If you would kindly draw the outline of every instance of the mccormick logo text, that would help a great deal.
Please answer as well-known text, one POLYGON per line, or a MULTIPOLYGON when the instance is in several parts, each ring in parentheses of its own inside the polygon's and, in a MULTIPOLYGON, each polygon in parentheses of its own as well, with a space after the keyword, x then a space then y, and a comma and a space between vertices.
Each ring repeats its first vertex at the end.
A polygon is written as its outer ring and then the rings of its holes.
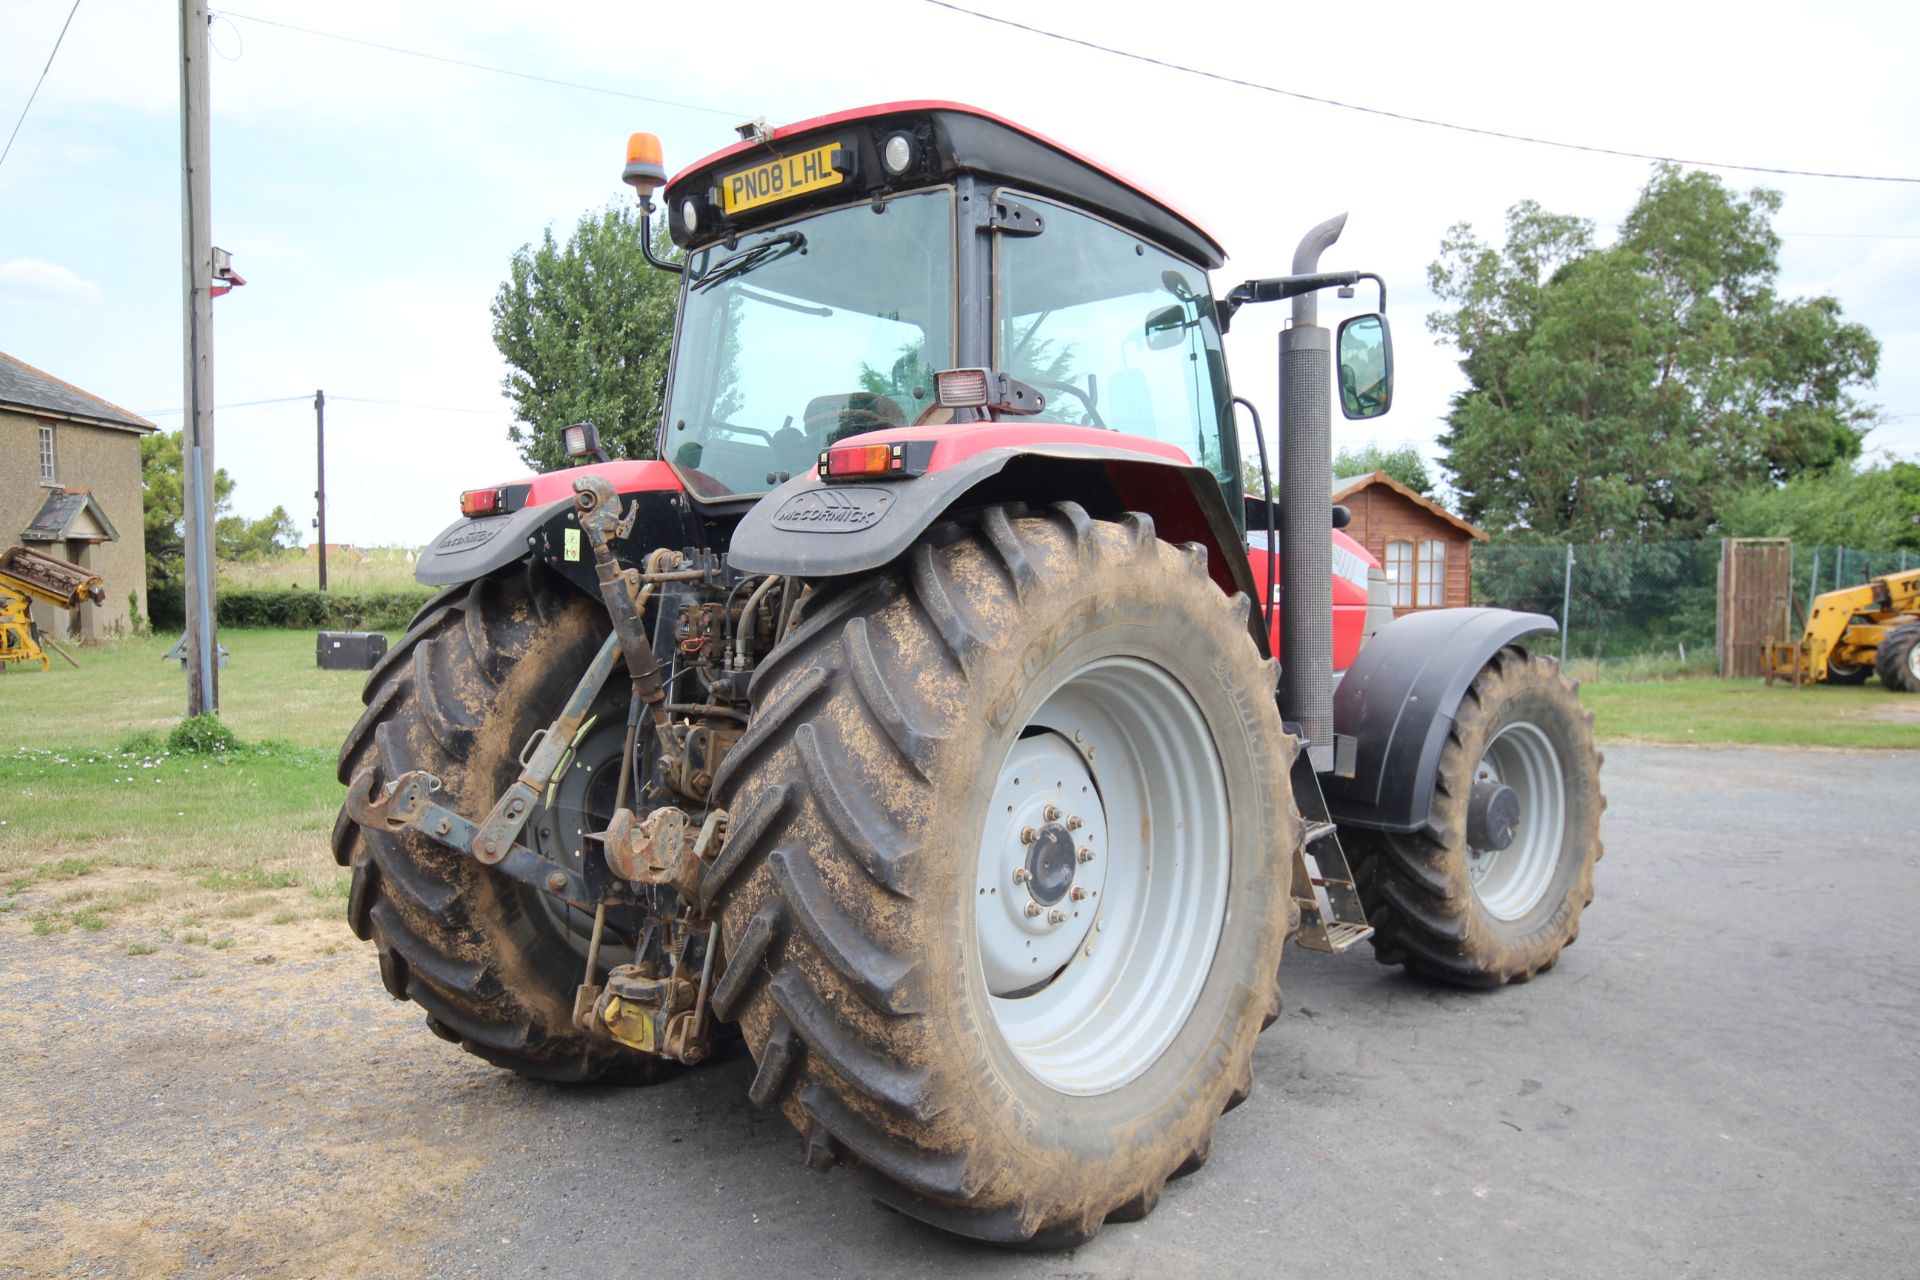
POLYGON ((845 532, 869 528, 883 518, 892 500, 884 491, 868 488, 844 488, 804 492, 796 495, 783 504, 772 520, 774 527, 788 530, 818 532, 845 532))

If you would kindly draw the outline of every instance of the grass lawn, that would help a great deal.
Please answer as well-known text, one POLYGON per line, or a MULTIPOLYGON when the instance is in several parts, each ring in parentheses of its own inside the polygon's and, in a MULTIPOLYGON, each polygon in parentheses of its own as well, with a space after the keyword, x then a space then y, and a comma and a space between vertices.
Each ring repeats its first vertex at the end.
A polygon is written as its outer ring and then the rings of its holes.
POLYGON ((160 940, 224 947, 276 935, 279 949, 345 946, 352 941, 340 922, 348 880, 332 860, 327 839, 343 793, 333 776, 336 747, 359 714, 364 673, 317 670, 312 633, 229 630, 220 637, 233 656, 221 675, 222 720, 251 746, 238 752, 208 757, 165 752, 150 742, 126 752, 117 747, 139 733, 163 736, 184 714, 185 678, 177 663, 161 660, 172 639, 134 639, 77 651, 81 671, 57 662, 51 672, 15 670, 0 678, 0 702, 8 732, 0 747, 0 929, 25 928, 37 934, 128 925, 130 953, 141 954, 160 940))
POLYGON ((1874 681, 1860 686, 1766 686, 1759 680, 1686 679, 1633 682, 1592 682, 1581 685, 1581 700, 1596 712, 1596 734, 1604 741, 1634 741, 1699 745, 1745 745, 1920 749, 1920 696, 1890 692, 1874 681))
MULTIPOLYGON (((99 747, 115 745, 136 731, 149 730, 163 734, 185 715, 186 677, 178 662, 163 659, 179 637, 167 635, 71 649, 82 668, 75 671, 54 654, 51 672, 15 667, 0 677, 0 700, 6 728, 0 747, 99 747)), ((274 739, 333 751, 359 714, 364 672, 319 670, 315 665, 315 633, 301 631, 221 630, 219 639, 230 651, 229 665, 219 671, 222 719, 244 740, 274 739)))

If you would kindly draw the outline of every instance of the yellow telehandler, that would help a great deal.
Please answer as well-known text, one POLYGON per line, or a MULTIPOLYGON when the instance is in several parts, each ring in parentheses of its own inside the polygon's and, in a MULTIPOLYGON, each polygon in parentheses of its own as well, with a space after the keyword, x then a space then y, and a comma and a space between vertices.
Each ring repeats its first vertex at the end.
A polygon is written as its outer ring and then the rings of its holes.
POLYGON ((1864 584, 1824 593, 1815 598, 1803 633, 1798 642, 1767 640, 1765 670, 1769 685, 1776 678, 1791 680, 1797 686, 1808 681, 1858 685, 1876 673, 1884 686, 1893 691, 1920 693, 1920 568, 1875 577, 1864 584))

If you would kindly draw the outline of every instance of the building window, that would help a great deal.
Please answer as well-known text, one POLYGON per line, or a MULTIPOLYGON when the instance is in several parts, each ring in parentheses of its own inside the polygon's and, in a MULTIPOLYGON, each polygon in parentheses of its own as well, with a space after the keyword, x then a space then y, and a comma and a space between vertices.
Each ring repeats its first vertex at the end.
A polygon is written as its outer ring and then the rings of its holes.
POLYGON ((1417 602, 1422 608, 1445 605, 1446 545, 1442 540, 1421 540, 1419 547, 1419 562, 1417 584, 1417 602))
POLYGON ((1397 608, 1411 606, 1414 602, 1414 550, 1412 542, 1395 540, 1387 543, 1385 568, 1390 584, 1390 603, 1397 608))
POLYGON ((54 441, 54 428, 49 425, 40 425, 39 433, 40 484, 48 486, 57 485, 55 464, 54 441))
POLYGON ((1390 582, 1390 603, 1397 608, 1420 607, 1437 607, 1445 604, 1446 544, 1443 540, 1423 539, 1416 543, 1409 540, 1396 540, 1387 542, 1384 567, 1390 582))

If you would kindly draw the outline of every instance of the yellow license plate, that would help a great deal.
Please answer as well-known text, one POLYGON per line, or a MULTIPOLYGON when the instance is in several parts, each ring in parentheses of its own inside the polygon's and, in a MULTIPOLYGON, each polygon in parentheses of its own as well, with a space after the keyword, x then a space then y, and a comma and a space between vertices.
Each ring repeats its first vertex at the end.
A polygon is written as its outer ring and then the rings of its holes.
POLYGON ((834 169, 831 159, 838 143, 831 143, 823 146, 724 175, 719 180, 722 208, 729 215, 842 183, 846 176, 834 169))

